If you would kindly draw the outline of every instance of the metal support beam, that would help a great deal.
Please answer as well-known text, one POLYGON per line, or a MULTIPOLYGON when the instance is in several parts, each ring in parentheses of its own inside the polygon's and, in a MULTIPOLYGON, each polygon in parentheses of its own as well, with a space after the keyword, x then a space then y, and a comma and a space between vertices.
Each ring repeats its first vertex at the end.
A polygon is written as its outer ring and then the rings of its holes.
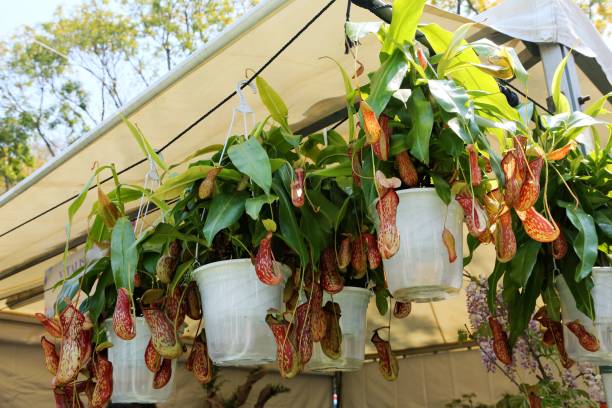
POLYGON ((342 408, 342 372, 337 371, 333 373, 332 382, 332 395, 331 408, 342 408))
MULTIPOLYGON (((405 357, 413 355, 434 354, 440 352, 474 348, 478 348, 478 343, 474 341, 469 342, 461 342, 440 344, 440 345, 411 348, 405 349, 394 350, 393 354, 398 357, 405 357)), ((376 361, 378 357, 377 353, 365 355, 365 361, 376 361)))
POLYGON ((387 23, 391 23, 392 13, 392 6, 388 4, 381 0, 350 0, 355 5, 368 10, 387 23))
POLYGON ((44 285, 40 285, 38 286, 10 296, 6 300, 6 305, 11 309, 15 309, 20 307, 25 306, 34 302, 42 299, 44 294, 44 285))
MULTIPOLYGON (((540 54, 542 61, 548 93, 547 103, 550 110, 554 112, 554 107, 552 101, 552 89, 551 87, 555 70, 561 62, 569 53, 569 49, 563 45, 555 43, 541 43, 539 46, 540 54)), ((572 111, 582 111, 580 102, 581 98, 580 87, 573 55, 570 55, 567 62, 561 82, 561 92, 565 95, 569 102, 572 111)), ((590 131, 586 130, 576 139, 584 145, 586 151, 590 151, 594 148, 593 137, 590 131)))

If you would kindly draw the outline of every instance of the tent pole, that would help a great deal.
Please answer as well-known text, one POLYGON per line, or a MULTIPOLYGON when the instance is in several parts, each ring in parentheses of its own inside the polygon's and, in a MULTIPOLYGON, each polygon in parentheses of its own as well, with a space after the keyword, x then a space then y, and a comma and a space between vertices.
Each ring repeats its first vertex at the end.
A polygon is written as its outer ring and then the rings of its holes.
POLYGON ((332 395, 331 408, 342 408, 342 372, 336 370, 332 377, 332 395))
POLYGON ((607 402, 608 407, 612 406, 612 366, 600 366, 600 372, 602 380, 604 387, 604 391, 606 396, 607 402))
MULTIPOLYGON (((568 48, 561 44, 553 43, 543 43, 538 44, 544 71, 548 95, 547 102, 550 111, 555 111, 552 100, 552 90, 551 86, 553 79, 554 73, 557 67, 569 52, 568 48)), ((580 93, 579 80, 577 75, 576 66, 573 55, 570 55, 567 62, 561 82, 561 90, 568 100, 572 111, 581 111, 582 98, 580 93)), ((593 136, 589 130, 587 130, 578 137, 578 141, 584 145, 586 151, 590 151, 594 149, 593 136)))

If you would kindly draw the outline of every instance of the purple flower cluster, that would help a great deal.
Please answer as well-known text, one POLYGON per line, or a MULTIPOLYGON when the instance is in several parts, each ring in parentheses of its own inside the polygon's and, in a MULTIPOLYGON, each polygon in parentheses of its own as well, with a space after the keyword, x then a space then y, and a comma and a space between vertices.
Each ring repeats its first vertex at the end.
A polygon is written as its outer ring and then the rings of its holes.
POLYGON ((602 379, 600 374, 597 374, 593 365, 588 363, 578 363, 577 366, 578 370, 582 376, 584 382, 587 388, 587 391, 589 394, 590 399, 600 402, 605 402, 605 396, 603 388, 602 379))
MULTIPOLYGON (((605 400, 601 376, 597 374, 593 366, 585 363, 578 363, 575 369, 561 369, 558 361, 559 357, 555 347, 549 348, 549 352, 540 355, 543 346, 542 341, 542 333, 537 321, 531 320, 524 334, 518 338, 513 348, 513 365, 509 367, 502 364, 504 374, 511 379, 516 379, 516 373, 517 365, 531 374, 551 380, 559 377, 564 387, 574 389, 578 387, 577 380, 581 378, 588 391, 591 400, 599 402, 605 400), (554 367, 559 368, 555 374, 554 367)), ((467 306, 471 329, 471 336, 479 344, 483 364, 488 372, 495 372, 498 366, 497 358, 493 350, 493 341, 488 325, 488 320, 490 313, 487 301, 488 281, 481 277, 470 281, 466 288, 467 306)), ((503 301, 501 287, 497 292, 495 307, 495 316, 506 331, 508 324, 508 312, 503 301)))

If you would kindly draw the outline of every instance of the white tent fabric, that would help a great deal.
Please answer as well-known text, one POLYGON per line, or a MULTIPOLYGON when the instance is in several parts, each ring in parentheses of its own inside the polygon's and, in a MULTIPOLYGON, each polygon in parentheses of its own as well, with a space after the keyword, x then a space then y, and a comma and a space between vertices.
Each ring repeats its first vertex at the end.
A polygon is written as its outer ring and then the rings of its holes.
POLYGON ((483 23, 507 35, 523 40, 538 43, 559 43, 588 57, 595 58, 606 74, 608 81, 612 84, 612 52, 584 12, 571 0, 507 0, 487 10, 475 17, 475 21, 483 23))

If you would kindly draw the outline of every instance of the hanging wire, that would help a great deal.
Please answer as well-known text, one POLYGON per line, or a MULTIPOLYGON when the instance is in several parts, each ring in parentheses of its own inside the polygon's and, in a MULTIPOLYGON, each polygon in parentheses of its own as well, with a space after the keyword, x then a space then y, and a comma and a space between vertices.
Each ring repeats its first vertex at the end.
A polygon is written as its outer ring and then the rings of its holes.
MULTIPOLYGON (((145 201, 146 193, 149 187, 149 181, 151 184, 150 190, 153 191, 160 185, 160 178, 157 169, 151 156, 147 155, 149 165, 149 169, 144 178, 143 192, 140 199, 134 227, 134 233, 137 238, 141 235, 144 228, 144 216, 148 213, 150 205, 150 200, 145 201)), ((162 219, 164 219, 165 215, 162 210, 162 219)))
MULTIPOLYGON (((257 92, 255 85, 247 80, 240 80, 237 84, 235 93, 239 96, 239 102, 237 106, 233 108, 230 123, 226 135, 222 151, 219 159, 218 166, 221 166, 226 152, 228 142, 233 130, 234 125, 237 114, 242 114, 243 118, 243 127, 245 137, 247 140, 249 136, 248 123, 248 117, 250 114, 252 121, 252 127, 256 125, 254 111, 248 103, 242 91, 245 86, 249 86, 255 95, 257 92)), ((199 259, 199 241, 196 241, 195 253, 193 265, 196 268, 200 266, 199 259)), ((203 207, 200 222, 202 223, 205 215, 206 209, 203 207)))
POLYGON ((247 140, 249 136, 248 127, 248 120, 247 118, 250 113, 252 120, 252 126, 255 127, 255 113, 246 100, 242 91, 245 86, 250 86, 255 95, 257 92, 255 85, 247 80, 242 80, 237 83, 236 89, 236 93, 239 97, 239 104, 232 111, 232 117, 226 135, 223 147, 218 164, 221 165, 225 154, 228 142, 233 130, 236 114, 242 114, 243 116, 244 135, 247 140))

